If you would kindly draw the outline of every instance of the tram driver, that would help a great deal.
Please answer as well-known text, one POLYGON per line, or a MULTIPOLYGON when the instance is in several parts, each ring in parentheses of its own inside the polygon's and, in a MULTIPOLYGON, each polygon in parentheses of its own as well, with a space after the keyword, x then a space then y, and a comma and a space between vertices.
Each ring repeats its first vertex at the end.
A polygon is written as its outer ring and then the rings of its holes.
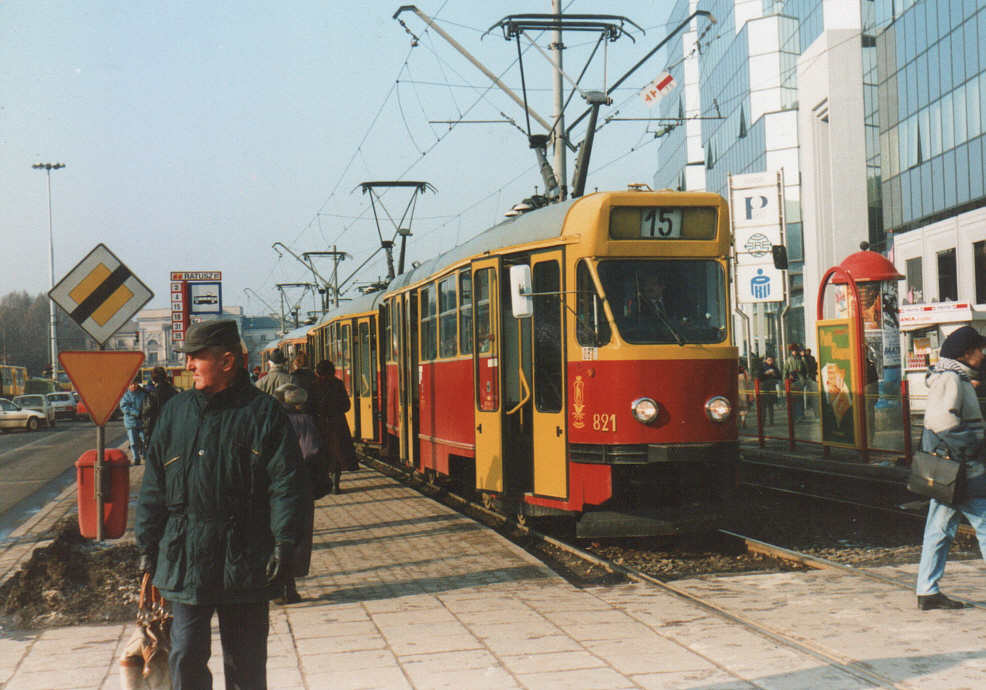
POLYGON ((659 273, 650 273, 642 275, 633 275, 632 283, 627 291, 627 303, 625 315, 632 318, 650 321, 656 318, 658 322, 675 321, 679 322, 684 320, 678 300, 668 293, 668 281, 666 275, 659 273))

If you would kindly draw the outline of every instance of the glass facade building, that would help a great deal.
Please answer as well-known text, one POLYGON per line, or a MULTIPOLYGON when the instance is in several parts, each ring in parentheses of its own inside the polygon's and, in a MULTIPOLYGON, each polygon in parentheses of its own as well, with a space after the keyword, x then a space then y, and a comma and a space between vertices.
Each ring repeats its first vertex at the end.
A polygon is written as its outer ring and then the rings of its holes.
POLYGON ((661 102, 661 118, 680 118, 662 140, 655 186, 679 189, 704 189, 727 195, 729 175, 784 169, 788 251, 794 262, 789 278, 788 340, 812 339, 813 313, 799 326, 801 303, 814 305, 821 274, 857 249, 862 240, 907 268, 906 301, 966 300, 982 304, 986 294, 986 86, 986 3, 951 0, 679 0, 669 23, 674 26, 696 8, 711 12, 719 22, 705 34, 698 19, 690 39, 685 35, 672 46, 668 70, 680 82, 692 64, 698 84, 661 102))
POLYGON ((876 39, 880 79, 881 145, 884 160, 882 186, 886 227, 893 233, 904 232, 986 204, 983 183, 986 172, 983 153, 984 115, 986 111, 986 10, 980 2, 955 2, 951 0, 881 0, 876 3, 880 22, 885 26, 876 39))

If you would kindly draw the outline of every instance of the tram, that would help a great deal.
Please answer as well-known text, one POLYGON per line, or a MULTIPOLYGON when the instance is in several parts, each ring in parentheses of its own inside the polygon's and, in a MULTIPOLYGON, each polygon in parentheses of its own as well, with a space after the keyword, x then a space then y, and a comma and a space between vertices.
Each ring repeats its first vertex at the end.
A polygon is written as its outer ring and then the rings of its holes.
POLYGON ((9 365, 0 365, 0 396, 9 399, 19 395, 25 394, 26 384, 28 379, 27 370, 25 367, 9 365))
MULTIPOLYGON (((391 461, 481 495, 488 506, 522 517, 575 518, 578 536, 640 536, 705 532, 717 528, 731 504, 737 460, 737 352, 731 331, 727 270, 730 241, 728 207, 718 194, 631 190, 624 192, 601 192, 534 210, 494 226, 471 240, 398 276, 384 291, 367 295, 326 314, 306 335, 310 360, 331 359, 352 400, 349 418, 355 441, 391 461)), ((285 349, 299 334, 295 330, 280 342, 285 349)))

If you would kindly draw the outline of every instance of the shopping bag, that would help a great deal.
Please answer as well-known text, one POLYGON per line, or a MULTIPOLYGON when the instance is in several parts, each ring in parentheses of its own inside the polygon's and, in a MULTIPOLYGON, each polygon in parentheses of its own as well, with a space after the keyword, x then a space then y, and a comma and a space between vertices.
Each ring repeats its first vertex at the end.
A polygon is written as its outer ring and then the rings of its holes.
POLYGON ((910 475, 907 486, 908 490, 919 495, 934 499, 943 504, 955 504, 963 499, 966 479, 966 469, 963 463, 941 455, 917 450, 913 456, 910 475))
POLYGON ((150 574, 145 574, 142 579, 138 610, 137 625, 120 658, 121 684, 123 690, 170 690, 171 683, 168 659, 170 651, 170 632, 172 617, 165 607, 165 603, 158 590, 150 582, 150 574))

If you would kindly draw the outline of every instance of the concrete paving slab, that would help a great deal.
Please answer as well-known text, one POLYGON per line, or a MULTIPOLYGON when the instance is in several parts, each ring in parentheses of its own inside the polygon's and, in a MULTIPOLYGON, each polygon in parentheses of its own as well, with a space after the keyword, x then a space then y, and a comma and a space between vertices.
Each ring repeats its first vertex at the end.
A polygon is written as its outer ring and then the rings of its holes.
MULTIPOLYGON (((312 574, 297 583, 305 601, 289 607, 272 607, 268 673, 271 690, 330 688, 401 690, 509 688, 583 690, 661 688, 704 690, 779 690, 817 688, 852 690, 875 687, 868 681, 663 592, 634 583, 578 590, 500 536, 380 475, 362 470, 345 475, 346 494, 324 498, 317 504, 312 574)), ((694 593, 715 598, 725 609, 790 633, 841 658, 857 659, 868 669, 896 679, 900 687, 935 690, 986 686, 986 611, 919 612, 912 592, 842 574, 808 572, 693 579, 676 583, 694 593)), ((62 690, 77 687, 119 689, 117 657, 133 626, 104 624, 0 635, 0 689, 5 690, 62 690), (71 678, 44 664, 53 655, 75 658, 82 653, 94 660, 71 678)), ((986 567, 980 562, 949 563, 945 584, 950 592, 986 599, 986 567)), ((210 664, 216 687, 222 687, 222 659, 217 635, 210 664)), ((886 571, 913 581, 914 567, 904 566, 886 571)), ((22 550, 30 546, 30 532, 20 534, 22 550)))

